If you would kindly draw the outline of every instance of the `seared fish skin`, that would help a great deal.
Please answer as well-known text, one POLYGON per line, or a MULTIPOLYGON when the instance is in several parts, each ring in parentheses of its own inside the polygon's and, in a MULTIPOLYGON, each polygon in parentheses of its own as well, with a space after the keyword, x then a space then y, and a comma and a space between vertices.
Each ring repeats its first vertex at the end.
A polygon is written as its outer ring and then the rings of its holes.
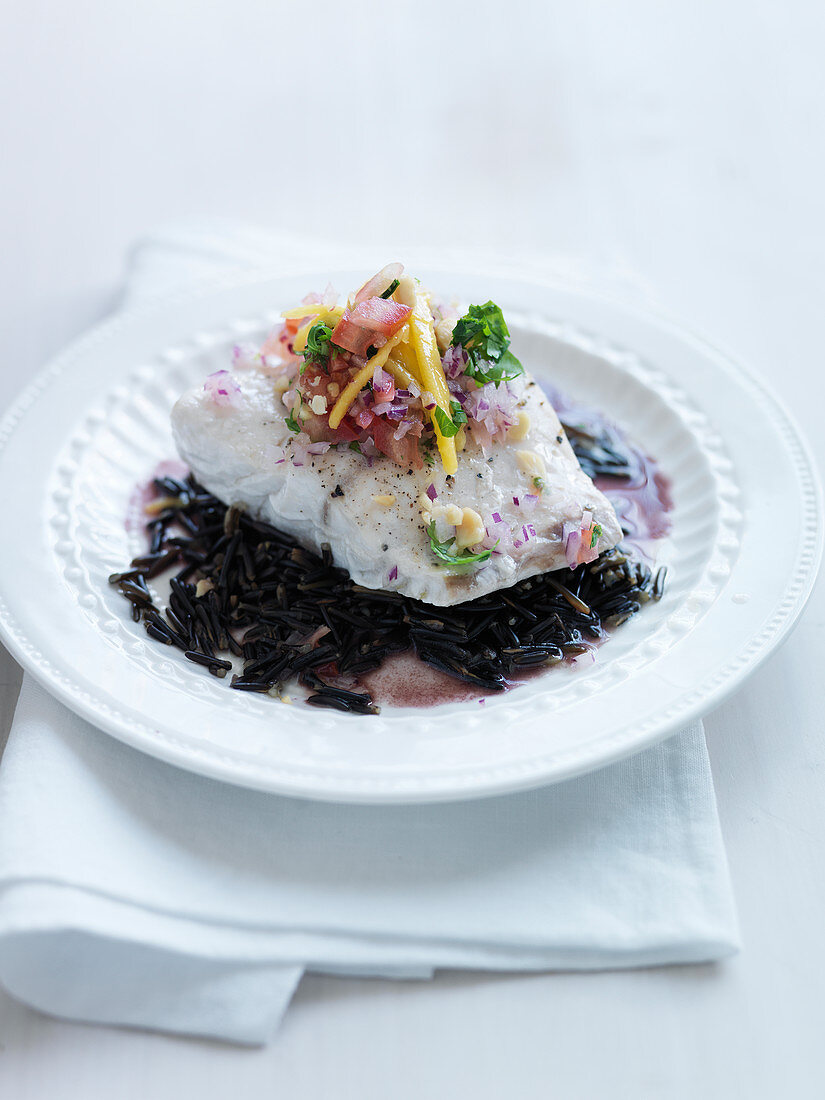
POLYGON ((240 390, 232 405, 220 406, 200 387, 183 394, 172 411, 173 436, 180 456, 203 486, 225 503, 238 505, 314 550, 329 543, 336 564, 348 571, 355 582, 368 588, 394 590, 429 603, 445 606, 463 602, 568 564, 563 533, 565 524, 581 525, 586 512, 601 529, 597 544, 599 553, 619 543, 623 533, 611 504, 580 468, 555 412, 538 385, 527 374, 512 384, 519 389, 519 407, 530 427, 517 439, 496 440, 485 452, 468 434, 455 475, 447 476, 439 463, 419 470, 405 469, 381 454, 369 460, 342 444, 321 454, 303 455, 284 419, 284 409, 268 372, 251 369, 233 375, 240 390), (486 526, 488 546, 499 540, 486 562, 455 567, 438 560, 432 549, 426 525, 438 510, 451 505, 476 512, 486 526))

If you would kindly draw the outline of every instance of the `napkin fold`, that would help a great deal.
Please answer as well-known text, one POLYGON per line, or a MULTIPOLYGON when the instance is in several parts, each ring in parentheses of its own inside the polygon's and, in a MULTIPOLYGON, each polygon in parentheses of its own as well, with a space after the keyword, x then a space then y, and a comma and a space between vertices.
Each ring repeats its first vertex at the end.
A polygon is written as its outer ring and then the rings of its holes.
MULTIPOLYGON (((236 788, 175 769, 116 742, 72 713, 26 676, 0 771, 0 981, 12 995, 45 1012, 78 1020, 143 1027, 256 1045, 271 1038, 304 971, 406 979, 430 977, 436 968, 507 970, 590 969, 711 961, 733 953, 739 947, 736 919, 701 724, 606 769, 544 789, 472 802, 413 806, 347 806, 296 800, 236 788)), ((305 266, 310 247, 305 241, 225 227, 178 229, 156 237, 135 254, 128 298, 133 299, 237 268, 287 266, 299 250, 305 266)), ((343 261, 316 245, 319 268, 343 261)))

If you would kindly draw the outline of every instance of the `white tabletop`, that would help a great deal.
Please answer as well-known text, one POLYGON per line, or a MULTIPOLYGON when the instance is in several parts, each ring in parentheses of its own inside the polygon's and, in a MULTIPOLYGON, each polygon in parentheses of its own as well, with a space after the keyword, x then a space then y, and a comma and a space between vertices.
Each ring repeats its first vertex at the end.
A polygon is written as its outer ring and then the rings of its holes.
MULTIPOLYGON (((488 245, 498 253, 530 250, 625 281, 754 365, 778 387, 823 459, 822 255, 825 250, 822 50, 825 8, 799 0, 773 5, 695 0, 451 5, 445 3, 266 5, 256 0, 122 5, 88 0, 81 4, 15 5, 0 40, 0 195, 2 330, 0 405, 5 405, 46 357, 112 307, 129 244, 157 223, 187 216, 238 218, 350 240, 488 245)), ((0 995, 0 1095, 19 1100, 256 1096, 315 1098, 525 1097, 807 1098, 824 1094, 825 741, 822 732, 825 589, 820 585, 796 633, 738 695, 707 718, 706 728, 744 939, 742 956, 722 965, 607 974, 527 976, 441 975, 428 984, 307 978, 272 1045, 261 1051, 62 1023, 44 1018, 0 995)), ((0 744, 11 720, 20 674, 8 655, 0 652, 0 744)))

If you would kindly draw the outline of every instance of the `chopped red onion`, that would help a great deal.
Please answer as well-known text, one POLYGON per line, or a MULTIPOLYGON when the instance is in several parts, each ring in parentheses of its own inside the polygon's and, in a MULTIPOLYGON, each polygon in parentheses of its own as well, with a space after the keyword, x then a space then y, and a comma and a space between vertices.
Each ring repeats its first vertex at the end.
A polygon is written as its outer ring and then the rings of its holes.
POLYGON ((531 494, 526 494, 522 499, 522 507, 526 509, 531 510, 535 508, 538 502, 539 498, 537 495, 531 494))
POLYGON ((373 393, 376 400, 392 401, 395 396, 395 387, 394 380, 390 374, 379 369, 374 372, 373 381, 373 393))
POLYGON ((388 576, 388 580, 391 581, 397 580, 398 572, 397 566, 394 565, 389 572, 388 576))
POLYGON ((402 420, 397 429, 393 434, 393 438, 397 441, 403 438, 414 425, 414 421, 410 420, 402 420))
POLYGON ((579 564, 579 554, 581 547, 582 537, 580 529, 575 528, 565 535, 568 528, 574 526, 566 523, 563 530, 563 537, 565 540, 565 554, 567 562, 570 568, 573 569, 579 564))
POLYGON ((208 376, 204 383, 204 391, 209 394, 214 403, 220 407, 227 407, 236 406, 240 403, 241 389, 228 370, 218 370, 208 376))
POLYGON ((282 353, 286 335, 284 324, 278 324, 273 327, 264 341, 260 349, 261 355, 265 358, 272 355, 280 357, 282 353))
POLYGON ((512 499, 514 504, 514 505, 518 507, 519 505, 519 498, 515 496, 514 495, 512 499))
POLYGON ((395 279, 400 279, 404 269, 402 263, 389 263, 363 285, 355 295, 354 305, 364 301, 375 295, 380 295, 386 291, 395 279))
POLYGON ((492 516, 494 523, 499 524, 503 522, 500 513, 494 512, 492 516))
POLYGON ((450 346, 445 353, 442 359, 442 363, 445 374, 449 379, 455 379, 464 373, 467 359, 464 349, 459 346, 450 346))
POLYGON ((455 534, 455 525, 451 524, 444 516, 437 516, 435 519, 435 529, 437 539, 441 542, 446 542, 452 539, 455 534))
POLYGON ((249 343, 240 343, 233 346, 232 360, 233 370, 246 370, 261 366, 263 362, 263 358, 261 352, 253 345, 249 343))
POLYGON ((430 483, 426 490, 427 495, 431 501, 435 501, 438 496, 437 492, 433 483, 430 483))

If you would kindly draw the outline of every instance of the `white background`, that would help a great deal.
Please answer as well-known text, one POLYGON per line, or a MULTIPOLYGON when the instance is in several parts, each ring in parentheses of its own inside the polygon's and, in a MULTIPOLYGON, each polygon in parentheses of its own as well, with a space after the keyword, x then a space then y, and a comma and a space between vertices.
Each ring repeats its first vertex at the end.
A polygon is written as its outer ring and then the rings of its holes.
MULTIPOLYGON (((115 304, 126 252, 134 240, 163 221, 221 216, 358 242, 453 244, 515 255, 528 251, 622 282, 629 293, 653 299, 761 370, 778 388, 823 458, 823 382, 825 9, 817 2, 663 0, 614 2, 390 3, 141 0, 30 0, 0 7, 0 404, 5 405, 46 358, 115 304)), ((794 636, 736 697, 707 719, 708 740, 746 949, 726 965, 616 974, 504 977, 445 975, 423 984, 305 979, 274 1044, 260 1051, 51 1022, 0 995, 0 1095, 11 1100, 281 1096, 298 1098, 551 1097, 803 1098, 824 1096, 825 753, 822 712, 825 594, 821 585, 794 636)), ((20 674, 5 653, 0 658, 0 741, 11 720, 20 674)))

